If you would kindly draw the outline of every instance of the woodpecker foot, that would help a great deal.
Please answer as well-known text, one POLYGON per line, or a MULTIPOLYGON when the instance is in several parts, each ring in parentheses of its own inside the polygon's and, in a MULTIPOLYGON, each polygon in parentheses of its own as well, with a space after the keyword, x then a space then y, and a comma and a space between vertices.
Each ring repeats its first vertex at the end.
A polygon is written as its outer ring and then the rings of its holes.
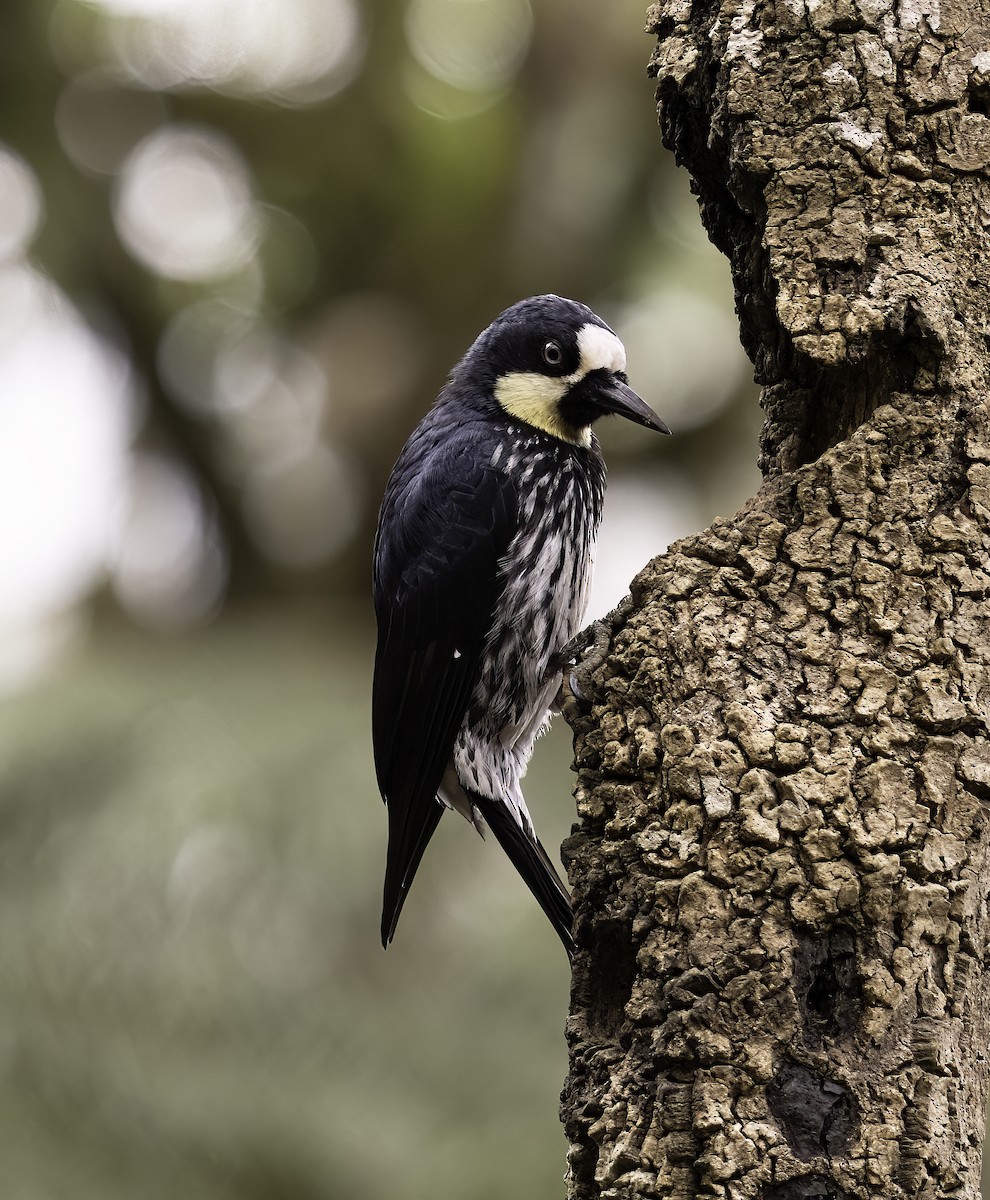
POLYGON ((588 703, 594 689, 591 682, 591 675, 603 662, 610 645, 612 629, 605 621, 598 620, 594 622, 563 647, 557 656, 558 668, 564 673, 564 680, 557 698, 557 707, 562 707, 568 692, 579 702, 588 703))

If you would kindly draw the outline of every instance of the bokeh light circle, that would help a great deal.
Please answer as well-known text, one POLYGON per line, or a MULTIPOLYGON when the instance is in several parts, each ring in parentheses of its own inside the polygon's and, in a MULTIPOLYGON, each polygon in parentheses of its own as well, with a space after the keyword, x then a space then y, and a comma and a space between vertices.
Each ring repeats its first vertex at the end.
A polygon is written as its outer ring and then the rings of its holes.
POLYGON ((406 35, 412 56, 423 69, 442 82, 466 91, 488 91, 504 87, 516 76, 528 50, 533 30, 533 14, 528 0, 412 0, 406 14, 406 35))
POLYGON ((170 125, 143 139, 125 162, 115 195, 114 218, 119 236, 133 256, 161 276, 186 281, 204 280, 233 272, 248 263, 257 246, 260 221, 252 199, 250 177, 242 156, 231 142, 212 130, 170 125))
POLYGON ((0 143, 0 262, 11 260, 24 254, 42 221, 44 206, 41 188, 35 173, 25 160, 8 147, 0 143))

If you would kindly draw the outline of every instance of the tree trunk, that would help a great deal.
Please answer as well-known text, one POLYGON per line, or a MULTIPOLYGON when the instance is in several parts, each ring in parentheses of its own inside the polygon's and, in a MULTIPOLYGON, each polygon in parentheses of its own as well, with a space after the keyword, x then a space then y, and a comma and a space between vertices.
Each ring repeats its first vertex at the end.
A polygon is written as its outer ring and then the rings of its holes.
POLYGON ((722 0, 666 0, 651 12, 662 139, 691 172, 707 231, 731 261, 744 342, 764 386, 763 489, 738 515, 680 543, 647 567, 610 621, 610 645, 564 708, 575 730, 580 826, 565 848, 576 899, 578 937, 563 1114, 570 1141, 570 1198, 725 1197, 769 1200, 978 1197, 990 1027, 987 963, 990 874, 990 419, 990 17, 986 0, 722 0))

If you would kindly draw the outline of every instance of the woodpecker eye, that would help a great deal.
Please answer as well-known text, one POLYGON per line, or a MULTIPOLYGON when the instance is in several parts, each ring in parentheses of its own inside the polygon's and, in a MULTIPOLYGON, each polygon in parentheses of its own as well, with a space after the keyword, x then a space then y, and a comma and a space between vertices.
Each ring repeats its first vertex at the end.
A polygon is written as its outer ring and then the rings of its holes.
POLYGON ((554 341, 548 341, 543 348, 543 358, 546 363, 551 366, 559 366, 563 357, 561 347, 554 341))

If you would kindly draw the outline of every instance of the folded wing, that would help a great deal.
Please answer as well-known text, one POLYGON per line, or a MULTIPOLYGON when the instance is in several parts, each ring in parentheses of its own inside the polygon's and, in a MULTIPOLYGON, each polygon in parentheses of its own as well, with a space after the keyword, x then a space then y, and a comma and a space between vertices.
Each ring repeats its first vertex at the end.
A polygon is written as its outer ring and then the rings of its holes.
POLYGON ((401 909, 423 853, 443 812, 437 792, 478 676, 481 656, 504 581, 499 568, 515 530, 516 512, 512 489, 504 475, 491 467, 479 473, 475 448, 465 444, 438 450, 415 476, 404 478, 401 458, 384 499, 375 551, 374 587, 378 637, 373 692, 373 741, 379 787, 388 807, 389 837, 382 924, 383 945, 392 939, 401 909))

